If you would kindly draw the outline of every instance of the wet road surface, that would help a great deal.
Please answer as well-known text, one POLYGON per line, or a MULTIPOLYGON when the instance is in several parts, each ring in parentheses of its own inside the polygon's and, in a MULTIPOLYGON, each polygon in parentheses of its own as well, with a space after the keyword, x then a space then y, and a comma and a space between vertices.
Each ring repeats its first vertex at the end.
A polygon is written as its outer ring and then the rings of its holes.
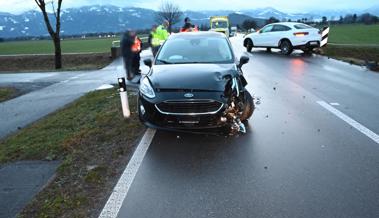
POLYGON ((250 122, 247 134, 234 138, 229 138, 158 131, 155 136, 139 169, 120 210, 118 217, 148 218, 153 217, 232 217, 290 217, 325 217, 379 217, 379 142, 375 138, 379 132, 379 75, 359 67, 317 56, 306 56, 295 54, 289 57, 254 49, 251 54, 245 53, 242 44, 242 38, 232 38, 236 55, 249 55, 251 61, 242 68, 249 83, 248 88, 260 102, 250 122), (322 106, 322 101, 357 123, 353 123, 348 118, 342 119, 322 106), (371 138, 364 134, 369 130, 374 134, 371 138))

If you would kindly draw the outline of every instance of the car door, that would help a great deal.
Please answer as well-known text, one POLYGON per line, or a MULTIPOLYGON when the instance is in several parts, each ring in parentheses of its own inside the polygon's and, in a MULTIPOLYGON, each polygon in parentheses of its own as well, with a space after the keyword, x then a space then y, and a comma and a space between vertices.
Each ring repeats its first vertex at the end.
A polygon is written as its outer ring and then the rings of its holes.
POLYGON ((260 47, 261 46, 266 46, 270 44, 269 42, 271 37, 271 32, 273 28, 273 25, 268 25, 264 27, 257 33, 257 34, 254 40, 253 39, 254 46, 260 47))
POLYGON ((288 31, 292 29, 291 28, 285 25, 279 24, 275 24, 272 29, 269 42, 270 46, 275 47, 277 47, 279 43, 280 40, 284 38, 288 38, 288 31))

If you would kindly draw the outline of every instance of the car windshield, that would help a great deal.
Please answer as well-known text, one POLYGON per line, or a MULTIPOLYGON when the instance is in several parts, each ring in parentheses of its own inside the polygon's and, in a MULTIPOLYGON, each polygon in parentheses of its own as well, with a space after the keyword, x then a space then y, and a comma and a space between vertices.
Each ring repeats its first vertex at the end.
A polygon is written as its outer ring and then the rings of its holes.
POLYGON ((156 64, 174 64, 197 63, 231 63, 234 61, 232 52, 227 39, 219 37, 184 37, 182 38, 175 38, 167 41, 163 46, 156 59, 156 64))
POLYGON ((226 28, 228 27, 228 23, 225 21, 215 21, 213 22, 212 23, 212 28, 226 28))

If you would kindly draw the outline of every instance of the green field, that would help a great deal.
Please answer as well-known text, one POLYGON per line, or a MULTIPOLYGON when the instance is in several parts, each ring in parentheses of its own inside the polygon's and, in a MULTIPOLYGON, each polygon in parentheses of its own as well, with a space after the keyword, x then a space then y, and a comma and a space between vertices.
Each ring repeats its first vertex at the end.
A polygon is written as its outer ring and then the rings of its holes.
POLYGON ((330 43, 347 44, 352 44, 379 45, 379 25, 375 25, 353 24, 344 24, 342 25, 334 25, 330 27, 329 40, 330 43))
MULTIPOLYGON (((53 42, 49 40, 37 40, 33 41, 18 41, 6 42, 0 43, 0 55, 17 54, 49 54, 54 52, 53 42)), ((103 52, 109 52, 112 45, 112 41, 120 40, 116 37, 117 38, 111 38, 101 39, 97 38, 85 39, 67 39, 63 40, 61 45, 63 53, 72 53, 103 52)))

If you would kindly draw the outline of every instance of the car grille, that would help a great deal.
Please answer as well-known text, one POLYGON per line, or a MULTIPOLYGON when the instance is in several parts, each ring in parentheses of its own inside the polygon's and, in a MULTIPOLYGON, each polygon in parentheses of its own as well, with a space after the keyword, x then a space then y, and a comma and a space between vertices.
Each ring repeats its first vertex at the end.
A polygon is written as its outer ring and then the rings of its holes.
POLYGON ((223 105, 224 104, 217 101, 209 100, 197 100, 193 101, 168 101, 162 102, 156 105, 156 107, 159 111, 160 112, 164 114, 179 115, 186 115, 207 114, 213 114, 217 113, 222 107, 223 105))

